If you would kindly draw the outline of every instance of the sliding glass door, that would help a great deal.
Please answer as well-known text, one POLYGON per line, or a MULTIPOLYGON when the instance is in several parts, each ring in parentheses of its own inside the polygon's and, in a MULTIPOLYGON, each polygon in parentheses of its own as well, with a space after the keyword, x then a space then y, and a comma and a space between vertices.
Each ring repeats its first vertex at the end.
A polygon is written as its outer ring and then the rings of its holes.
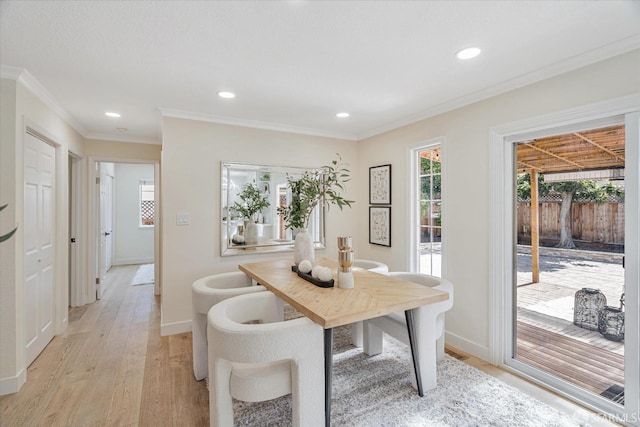
POLYGON ((490 332, 490 360, 601 413, 596 417, 607 417, 631 425, 640 426, 640 297, 639 293, 640 231, 640 108, 630 96, 614 100, 491 128, 491 179, 490 276, 491 289, 490 332))
POLYGON ((625 375, 624 325, 625 321, 623 260, 625 239, 624 231, 625 217, 625 129, 623 123, 601 128, 579 130, 515 142, 516 162, 514 212, 517 244, 513 247, 517 273, 513 288, 515 315, 513 321, 513 357, 519 361, 618 405, 624 405, 625 375))

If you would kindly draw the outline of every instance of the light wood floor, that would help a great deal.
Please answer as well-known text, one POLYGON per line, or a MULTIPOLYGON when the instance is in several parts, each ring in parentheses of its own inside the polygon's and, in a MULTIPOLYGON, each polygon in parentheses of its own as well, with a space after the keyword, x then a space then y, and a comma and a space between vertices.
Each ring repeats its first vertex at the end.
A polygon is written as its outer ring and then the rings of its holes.
POLYGON ((153 285, 129 286, 138 266, 113 267, 108 274, 103 299, 91 305, 70 309, 70 323, 64 335, 56 337, 28 369, 27 382, 18 393, 0 398, 2 426, 208 426, 208 394, 204 381, 197 383, 192 376, 191 333, 160 338, 160 311, 159 298, 153 296, 153 285))
MULTIPOLYGON (((208 394, 204 381, 196 382, 192 375, 191 334, 187 333, 160 338, 160 314, 159 299, 153 296, 153 285, 129 286, 137 266, 113 267, 108 275, 103 299, 91 305, 70 310, 70 323, 64 335, 56 337, 28 369, 27 382, 17 394, 0 397, 0 426, 208 426, 208 394)), ((449 352, 471 365, 570 415, 586 418, 590 413, 584 409, 488 363, 450 348, 449 352)), ((601 422, 594 415, 589 420, 594 425, 613 425, 601 422)))

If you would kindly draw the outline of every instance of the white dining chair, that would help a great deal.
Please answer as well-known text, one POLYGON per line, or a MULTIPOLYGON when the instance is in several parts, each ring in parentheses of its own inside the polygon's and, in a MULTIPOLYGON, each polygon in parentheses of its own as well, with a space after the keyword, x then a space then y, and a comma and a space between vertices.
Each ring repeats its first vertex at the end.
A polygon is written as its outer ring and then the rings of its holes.
MULTIPOLYGON (((437 383, 436 372, 436 362, 444 358, 444 324, 445 320, 444 313, 452 307, 454 296, 453 285, 448 280, 424 274, 412 273, 392 272, 388 275, 404 280, 440 290, 449 294, 449 299, 444 301, 420 307, 414 311, 414 315, 417 356, 419 360, 423 390, 430 390, 436 387, 437 383)), ((404 311, 363 321, 364 329, 363 349, 366 354, 373 355, 383 353, 383 336, 385 332, 409 346, 409 339, 404 311)), ((412 385, 417 388, 416 376, 412 373, 412 385)))
POLYGON ((198 279, 192 283, 192 333, 193 365, 194 377, 199 381, 207 377, 207 356, 208 352, 207 337, 207 315, 210 308, 219 302, 232 297, 248 293, 260 292, 266 289, 262 286, 252 286, 253 282, 245 273, 238 271, 211 275, 198 279))
MULTIPOLYGON (((377 261, 362 259, 355 259, 352 265, 357 268, 364 269, 375 273, 384 274, 388 274, 388 266, 385 264, 377 261)), ((351 341, 354 346, 359 347, 363 347, 363 325, 361 321, 359 321, 351 324, 351 341)))
POLYGON ((228 299, 212 307, 208 315, 209 369, 209 391, 210 425, 217 427, 234 426, 234 420, 232 398, 248 402, 265 401, 292 394, 292 426, 320 426, 324 424, 324 373, 323 328, 306 317, 283 321, 281 316, 283 302, 271 292, 261 292, 228 299))

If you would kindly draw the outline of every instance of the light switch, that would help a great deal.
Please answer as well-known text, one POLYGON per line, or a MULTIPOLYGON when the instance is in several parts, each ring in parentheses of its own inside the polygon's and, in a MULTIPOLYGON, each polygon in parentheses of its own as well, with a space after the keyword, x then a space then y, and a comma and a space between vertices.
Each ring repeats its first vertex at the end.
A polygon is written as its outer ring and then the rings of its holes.
POLYGON ((190 224, 190 217, 189 213, 177 213, 176 218, 176 225, 179 226, 185 226, 190 224))

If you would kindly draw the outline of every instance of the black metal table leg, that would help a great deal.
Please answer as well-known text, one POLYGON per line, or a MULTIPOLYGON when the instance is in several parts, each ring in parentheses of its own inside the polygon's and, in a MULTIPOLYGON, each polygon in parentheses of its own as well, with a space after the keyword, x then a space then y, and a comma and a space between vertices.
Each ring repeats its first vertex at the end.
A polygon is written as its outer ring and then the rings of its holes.
MULTIPOLYGON (((416 378, 416 382, 419 396, 423 397, 424 395, 420 373, 420 369, 415 338, 415 327, 413 314, 413 310, 406 310, 405 313, 406 320, 409 339, 415 373, 416 378)), ((325 346, 326 344, 326 337, 325 339, 325 346)))
POLYGON ((333 350, 333 328, 328 328, 324 330, 324 356, 325 392, 325 427, 330 427, 331 413, 332 380, 333 350))

